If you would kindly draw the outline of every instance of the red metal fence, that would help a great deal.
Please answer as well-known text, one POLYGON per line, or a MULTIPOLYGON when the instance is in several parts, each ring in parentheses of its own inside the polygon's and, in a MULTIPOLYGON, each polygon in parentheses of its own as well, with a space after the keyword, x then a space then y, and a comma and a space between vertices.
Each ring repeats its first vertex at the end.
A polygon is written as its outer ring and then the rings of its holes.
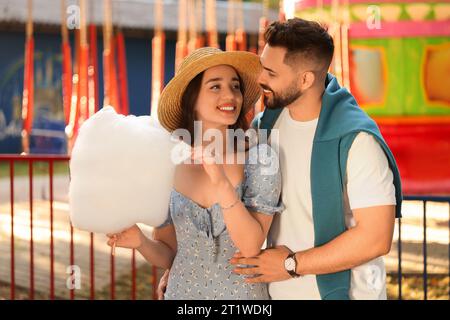
MULTIPOLYGON (((16 299, 15 291, 16 287, 15 269, 14 226, 14 209, 15 199, 14 188, 15 162, 26 162, 28 166, 29 202, 29 222, 30 230, 29 265, 29 299, 35 299, 35 279, 33 227, 33 164, 37 162, 43 162, 48 164, 50 219, 50 274, 49 299, 55 299, 55 273, 54 268, 55 262, 54 237, 53 223, 54 217, 54 186, 53 182, 54 174, 54 164, 58 162, 66 162, 68 167, 69 156, 49 155, 0 155, 0 163, 9 163, 10 215, 11 226, 10 261, 10 300, 16 299)), ((450 197, 405 196, 405 200, 422 201, 423 205, 423 274, 423 287, 424 299, 427 299, 428 286, 427 255, 427 212, 426 205, 427 201, 440 202, 448 202, 450 207, 450 197)), ((89 257, 89 299, 96 299, 95 280, 95 275, 94 234, 90 232, 89 257)), ((398 237, 397 241, 398 257, 398 299, 403 299, 402 288, 402 277, 404 277, 402 270, 402 244, 401 221, 398 221, 398 237)), ((115 299, 116 295, 115 256, 109 255, 110 289, 110 299, 115 299)), ((132 250, 131 257, 131 294, 130 299, 136 299, 136 255, 135 250, 132 250)), ((70 225, 70 255, 69 262, 71 266, 76 265, 75 257, 74 228, 70 225)), ((152 267, 151 285, 153 294, 148 298, 156 299, 156 289, 158 276, 157 267, 152 267)), ((75 288, 70 289, 70 299, 75 299, 75 288)), ((449 248, 449 275, 450 278, 450 246, 449 248)), ((449 231, 450 229, 450 211, 449 213, 449 231)), ((450 299, 450 287, 449 290, 449 297, 450 299)))
MULTIPOLYGON (((30 229, 29 266, 29 299, 33 300, 35 297, 35 269, 34 262, 33 215, 33 164, 37 162, 43 162, 48 164, 50 219, 50 262, 49 297, 51 300, 55 299, 55 276, 54 267, 55 263, 54 236, 53 224, 54 220, 54 187, 53 183, 54 173, 54 164, 57 162, 64 162, 68 164, 70 157, 57 155, 12 155, 4 154, 0 156, 0 163, 9 163, 9 177, 11 226, 10 253, 10 300, 16 299, 15 251, 14 217, 15 215, 14 211, 15 197, 14 190, 15 162, 26 162, 28 165, 29 195, 30 229)), ((89 263, 90 267, 89 277, 90 287, 89 299, 95 299, 95 270, 94 241, 94 234, 90 233, 89 263)), ((135 250, 132 250, 131 261, 131 294, 130 299, 136 299, 136 255, 135 250)), ((110 254, 110 299, 115 299, 116 295, 115 284, 116 280, 115 273, 115 257, 110 254)), ((75 257, 74 228, 70 226, 70 265, 72 266, 76 264, 75 257)), ((157 273, 157 268, 152 266, 152 289, 153 295, 148 298, 156 299, 157 273)), ((70 289, 70 299, 75 299, 75 288, 70 289)))

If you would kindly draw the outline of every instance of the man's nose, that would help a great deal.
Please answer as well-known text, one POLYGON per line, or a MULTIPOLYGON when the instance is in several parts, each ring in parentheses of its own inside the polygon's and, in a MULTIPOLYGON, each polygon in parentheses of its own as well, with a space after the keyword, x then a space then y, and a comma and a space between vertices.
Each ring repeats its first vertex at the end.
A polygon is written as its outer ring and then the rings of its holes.
POLYGON ((265 79, 266 80, 264 76, 264 72, 261 72, 257 79, 257 81, 260 86, 262 85, 266 85, 265 79))

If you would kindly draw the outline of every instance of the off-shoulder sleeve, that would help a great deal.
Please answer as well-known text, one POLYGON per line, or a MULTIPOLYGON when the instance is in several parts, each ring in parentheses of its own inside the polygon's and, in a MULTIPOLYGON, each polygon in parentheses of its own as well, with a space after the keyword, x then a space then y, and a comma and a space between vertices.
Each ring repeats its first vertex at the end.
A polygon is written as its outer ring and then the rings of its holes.
POLYGON ((245 168, 245 181, 242 201, 247 208, 252 211, 271 215, 282 212, 284 208, 281 202, 281 174, 278 154, 268 144, 261 144, 250 148, 245 168))

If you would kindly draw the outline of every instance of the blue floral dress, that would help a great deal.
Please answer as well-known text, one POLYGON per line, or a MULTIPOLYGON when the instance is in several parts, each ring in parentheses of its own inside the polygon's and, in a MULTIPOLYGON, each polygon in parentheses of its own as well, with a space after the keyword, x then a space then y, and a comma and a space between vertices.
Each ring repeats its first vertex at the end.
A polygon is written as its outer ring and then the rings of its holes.
MULTIPOLYGON (((231 272, 235 268, 228 262, 237 250, 227 231, 220 206, 216 204, 208 208, 204 208, 174 189, 171 194, 169 217, 161 227, 173 223, 176 231, 177 245, 177 252, 171 268, 165 295, 165 299, 188 299, 192 300, 211 299, 244 299, 269 299, 267 284, 262 283, 254 284, 248 284, 244 282, 245 277, 231 272)), ((278 155, 266 144, 251 148, 244 167, 244 181, 235 188, 245 206, 252 211, 270 215, 281 212, 283 208, 280 202, 281 184, 278 155)))

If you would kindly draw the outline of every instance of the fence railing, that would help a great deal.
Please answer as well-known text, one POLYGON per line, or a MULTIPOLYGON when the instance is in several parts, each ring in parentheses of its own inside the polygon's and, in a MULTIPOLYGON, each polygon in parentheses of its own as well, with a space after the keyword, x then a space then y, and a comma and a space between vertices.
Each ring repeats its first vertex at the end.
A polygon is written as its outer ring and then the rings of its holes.
MULTIPOLYGON (((427 258, 428 254, 427 249, 427 202, 443 202, 449 204, 449 209, 448 228, 449 232, 448 249, 448 276, 450 279, 450 196, 435 196, 413 195, 404 196, 404 200, 409 201, 422 201, 423 221, 423 239, 422 243, 423 265, 423 294, 424 300, 428 300, 428 263, 427 258)), ((402 268, 402 238, 401 233, 402 219, 398 219, 398 239, 397 243, 398 257, 398 299, 403 299, 402 284, 402 279, 403 275, 402 268)), ((448 296, 450 300, 450 284, 448 290, 448 296)))
MULTIPOLYGON (((14 182, 16 162, 24 162, 28 165, 29 210, 29 231, 30 235, 29 254, 29 299, 34 299, 35 293, 34 261, 33 216, 33 165, 37 162, 43 162, 48 165, 50 233, 50 243, 49 258, 50 262, 49 291, 49 299, 55 299, 55 273, 54 269, 55 261, 54 234, 53 226, 54 220, 54 163, 68 163, 70 156, 50 155, 14 155, 2 154, 0 158, 0 164, 9 163, 9 176, 10 228, 11 232, 10 237, 10 299, 14 301, 16 288, 15 269, 15 246, 14 222, 15 214, 14 209, 15 205, 14 182)), ((445 202, 449 204, 449 215, 448 226, 450 235, 450 197, 428 196, 405 196, 403 200, 412 201, 421 201, 423 205, 423 241, 422 245, 423 257, 423 299, 428 300, 427 238, 427 202, 445 202)), ((96 299, 95 278, 94 233, 90 233, 89 244, 89 299, 96 299)), ((398 299, 403 299, 402 284, 402 279, 404 275, 402 269, 402 221, 398 218, 398 237, 397 241, 398 259, 398 299)), ((115 256, 109 255, 110 287, 110 299, 116 298, 115 256)), ((136 257, 135 250, 132 250, 131 259, 131 290, 130 299, 136 299, 136 257)), ((70 224, 70 255, 69 262, 71 266, 75 265, 75 253, 74 229, 70 224)), ((157 272, 156 267, 152 267, 151 285, 153 289, 151 298, 156 300, 157 272)), ((75 288, 71 288, 70 293, 70 299, 75 299, 75 288)), ((448 242, 449 258, 449 278, 450 276, 450 237, 448 242)), ((448 292, 450 300, 450 288, 448 292)))
MULTIPOLYGON (((9 163, 10 223, 10 277, 9 281, 10 285, 10 300, 16 299, 15 248, 15 184, 15 166, 16 162, 24 162, 28 165, 29 205, 29 232, 30 236, 29 251, 29 299, 35 299, 35 269, 34 260, 35 256, 34 247, 34 236, 33 215, 34 211, 33 202, 33 165, 38 162, 40 163, 45 162, 48 166, 49 192, 50 240, 49 257, 50 263, 49 290, 49 297, 51 300, 55 299, 55 269, 54 220, 54 164, 58 162, 68 163, 71 157, 56 155, 14 155, 4 154, 0 156, 0 164, 5 163, 9 163)), ((94 244, 94 234, 90 232, 89 249, 89 299, 95 299, 95 267, 94 244)), ((116 292, 115 285, 116 281, 115 270, 115 255, 110 255, 109 267, 110 269, 110 299, 114 300, 116 297, 116 292)), ((130 299, 136 299, 136 255, 135 250, 132 250, 131 259, 131 292, 130 299)), ((69 262, 71 267, 75 265, 75 255, 74 228, 70 224, 70 257, 69 262)), ((157 267, 152 267, 151 285, 153 289, 151 299, 156 299, 157 273, 157 267)), ((70 299, 75 299, 76 293, 76 287, 70 289, 70 299)))

